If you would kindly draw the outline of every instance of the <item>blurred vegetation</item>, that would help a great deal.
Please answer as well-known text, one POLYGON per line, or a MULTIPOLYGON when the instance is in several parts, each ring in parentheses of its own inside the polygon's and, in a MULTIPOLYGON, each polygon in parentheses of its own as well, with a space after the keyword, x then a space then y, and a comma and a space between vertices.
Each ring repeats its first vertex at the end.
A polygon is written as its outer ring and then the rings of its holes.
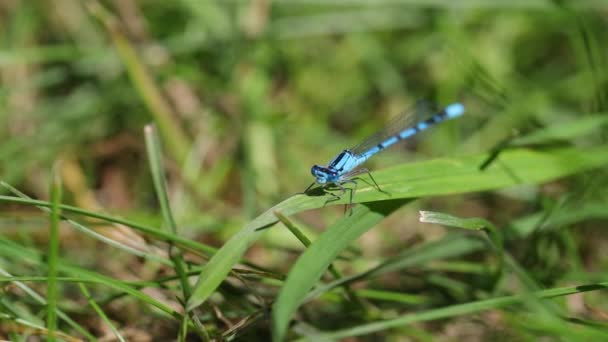
POLYGON ((608 302, 604 290, 608 212, 608 116, 608 49, 606 43, 608 3, 601 1, 375 1, 345 0, 251 1, 67 0, 43 1, 5 0, 0 2, 0 175, 2 194, 0 248, 0 338, 21 341, 32 335, 64 339, 149 341, 224 339, 260 340, 358 336, 353 340, 537 340, 600 340, 607 333, 608 302), (407 144, 374 157, 367 165, 392 194, 390 199, 361 182, 353 216, 344 214, 343 200, 325 205, 325 196, 294 195, 311 184, 310 165, 325 163, 343 149, 353 146, 422 97, 443 105, 460 101, 468 108, 465 117, 438 125, 407 144), (440 212, 430 220, 419 216, 418 209, 440 212))

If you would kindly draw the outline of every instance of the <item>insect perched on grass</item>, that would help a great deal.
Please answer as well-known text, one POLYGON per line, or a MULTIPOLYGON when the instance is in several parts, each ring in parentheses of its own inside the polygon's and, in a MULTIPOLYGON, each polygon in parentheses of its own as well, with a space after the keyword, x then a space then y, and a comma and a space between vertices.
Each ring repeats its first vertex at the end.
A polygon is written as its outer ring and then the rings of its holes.
MULTIPOLYGON (((461 116, 464 112, 464 106, 460 103, 454 103, 449 105, 442 110, 436 110, 426 102, 422 102, 395 118, 382 130, 371 136, 355 147, 344 150, 329 162, 327 166, 313 165, 310 171, 316 180, 304 191, 306 192, 317 183, 323 187, 334 186, 341 190, 343 195, 347 189, 342 184, 352 183, 354 188, 350 189, 350 201, 348 205, 352 204, 353 194, 356 190, 357 184, 356 180, 359 175, 367 173, 378 190, 382 191, 367 168, 357 168, 374 155, 402 140, 409 138, 430 127, 445 120, 461 116)), ((341 197, 330 192, 336 200, 341 197)))

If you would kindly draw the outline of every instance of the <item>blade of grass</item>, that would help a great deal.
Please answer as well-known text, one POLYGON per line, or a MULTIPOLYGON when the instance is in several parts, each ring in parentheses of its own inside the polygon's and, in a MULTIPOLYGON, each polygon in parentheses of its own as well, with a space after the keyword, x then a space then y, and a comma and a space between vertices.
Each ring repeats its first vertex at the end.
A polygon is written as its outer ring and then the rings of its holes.
POLYGON ((375 267, 363 272, 342 278, 327 284, 318 287, 308 294, 305 301, 309 301, 330 290, 344 283, 353 283, 365 279, 369 279, 385 273, 392 272, 401 269, 421 265, 434 260, 458 256, 473 251, 481 249, 486 245, 481 239, 477 237, 454 234, 449 234, 447 237, 439 241, 429 242, 406 251, 398 256, 389 259, 375 267))
POLYGON ((539 144, 560 140, 568 141, 578 137, 586 137, 594 131, 599 131, 600 128, 608 123, 608 116, 604 113, 586 117, 578 118, 569 122, 561 122, 536 131, 528 135, 522 137, 516 138, 512 141, 511 145, 517 146, 539 144))
POLYGON ((420 211, 420 222, 437 224, 464 229, 483 231, 486 232, 493 250, 498 254, 500 263, 495 274, 494 281, 497 281, 503 270, 503 266, 516 275, 524 286, 522 295, 527 296, 526 305, 535 310, 538 314, 543 316, 549 320, 559 321, 559 308, 547 305, 541 301, 537 300, 532 291, 537 291, 541 289, 539 285, 527 271, 517 263, 515 259, 511 257, 509 253, 505 252, 503 246, 503 238, 496 226, 487 220, 480 218, 462 218, 443 213, 424 211, 420 211))
POLYGON ((406 293, 401 293, 393 291, 377 290, 366 289, 356 290, 357 294, 362 297, 372 299, 401 303, 409 305, 418 305, 427 304, 431 302, 430 298, 426 296, 408 294, 406 293))
POLYGON ((78 283, 79 287, 82 293, 85 297, 93 309, 95 311, 111 330, 119 341, 125 342, 125 340, 116 327, 112 323, 104 312, 95 301, 91 296, 87 288, 83 283, 78 283))
MULTIPOLYGON (((455 257, 478 251, 488 246, 481 238, 475 236, 450 233, 441 240, 428 242, 410 249, 397 256, 393 257, 366 271, 345 277, 318 287, 309 293, 306 300, 308 301, 343 284, 348 284, 373 278, 380 275, 419 265, 423 265, 436 260, 455 257)), ((582 207, 564 208, 546 222, 541 228, 546 225, 569 225, 589 219, 602 219, 608 217, 608 213, 605 209, 605 205, 598 203, 593 203, 582 207)), ((516 234, 511 238, 524 238, 532 233, 538 226, 538 222, 543 220, 543 212, 524 217, 513 222, 510 227, 516 234)), ((506 261, 511 260, 507 257, 506 261)))
POLYGON ((62 193, 62 185, 56 163, 52 173, 52 179, 50 188, 51 204, 49 242, 48 263, 47 318, 48 340, 55 341, 55 332, 57 328, 57 318, 58 284, 57 280, 58 272, 59 238, 59 228, 61 216, 59 205, 61 201, 62 193))
MULTIPOLYGON (((284 215, 279 211, 275 211, 275 215, 280 222, 284 224, 293 235, 307 248, 313 243, 308 238, 301 230, 284 215)), ((330 273, 337 279, 341 278, 341 275, 334 265, 330 263, 329 268, 330 273)))
MULTIPOLYGON (((93 212, 76 207, 62 204, 60 207, 63 213, 72 213, 123 225, 130 227, 160 240, 173 242, 182 247, 197 253, 212 254, 216 252, 215 248, 201 244, 195 241, 188 239, 148 226, 103 214, 93 212)), ((16 197, 0 195, 0 201, 34 206, 45 207, 49 208, 52 205, 48 202, 39 200, 27 199, 16 197)), ((5 182, 0 181, 0 185, 4 186, 8 188, 13 188, 5 182)))
POLYGON ((167 193, 167 187, 164 175, 164 169, 162 161, 162 154, 159 140, 154 125, 149 124, 144 127, 144 132, 148 159, 156 193, 158 199, 165 225, 172 233, 176 234, 177 230, 175 221, 172 214, 167 193))
POLYGON ((569 225, 586 220, 595 219, 597 220, 608 219, 608 213, 605 203, 597 202, 586 203, 573 205, 562 208, 546 219, 546 214, 542 212, 530 215, 516 221, 511 226, 512 232, 518 237, 523 238, 531 234, 537 230, 541 230, 547 227, 569 225))
MULTIPOLYGON (((124 282, 72 265, 59 258, 57 262, 57 267, 59 272, 70 275, 74 277, 78 277, 83 281, 88 281, 97 282, 121 292, 129 294, 133 298, 141 301, 159 309, 160 311, 176 319, 181 319, 181 315, 176 312, 173 308, 149 296, 124 282)), ((26 261, 38 267, 45 267, 44 259, 41 254, 0 236, 0 250, 5 258, 14 259, 18 259, 22 261, 26 261)), ((42 304, 46 305, 46 301, 43 300, 42 304)), ((6 276, 11 276, 7 272, 6 276)))
MULTIPOLYGON (((166 181, 164 175, 164 168, 162 164, 162 156, 160 144, 156 131, 152 125, 146 125, 144 129, 145 138, 148 157, 156 193, 160 205, 164 223, 173 234, 177 235, 177 228, 169 203, 166 181)), ((183 299, 182 304, 184 305, 190 296, 191 290, 187 274, 187 267, 180 249, 175 250, 172 244, 170 243, 168 252, 180 281, 183 299)), ((179 330, 178 339, 180 342, 185 341, 188 330, 188 315, 184 315, 179 330)))
MULTIPOLYGON (((477 168, 487 158, 487 154, 457 158, 447 158, 403 165, 377 172, 373 175, 384 191, 391 195, 376 191, 373 186, 361 184, 354 198, 355 203, 451 194, 496 189, 523 184, 532 184, 545 182, 593 168, 608 163, 608 147, 600 146, 595 148, 585 149, 569 148, 556 148, 543 151, 534 151, 526 149, 517 149, 506 151, 498 157, 498 161, 482 171, 477 168)), ((323 207, 332 196, 319 192, 308 195, 295 195, 271 208, 247 224, 236 234, 225 243, 203 268, 186 307, 191 310, 205 301, 226 277, 234 265, 241 259, 247 248, 263 234, 262 228, 268 227, 277 222, 274 212, 278 210, 285 215, 289 215, 306 210, 323 207)), ((350 200, 346 198, 331 203, 332 205, 345 204, 350 200)))
MULTIPOLYGON (((443 158, 420 163, 406 164, 374 173, 374 176, 384 191, 389 192, 389 196, 375 190, 373 186, 366 184, 360 184, 354 202, 364 202, 391 199, 451 194, 496 189, 518 185, 542 183, 603 165, 608 163, 608 146, 602 146, 587 149, 567 148, 555 148, 542 151, 536 151, 528 149, 515 149, 502 153, 494 163, 481 172, 478 168, 488 155, 480 155, 457 158, 443 158)), ((348 199, 343 199, 334 203, 341 204, 346 203, 348 199)))
POLYGON ((501 262, 498 268, 497 272, 500 273, 502 269, 502 259, 504 248, 503 238, 497 228, 490 222, 482 218, 464 218, 458 217, 444 213, 428 211, 420 211, 420 222, 425 223, 432 223, 476 231, 482 230, 486 232, 492 247, 500 257, 501 262))
POLYGON ((175 119, 177 117, 168 103, 145 65, 141 60, 135 48, 121 30, 118 19, 110 12, 106 10, 100 2, 96 1, 87 2, 89 12, 102 23, 114 45, 114 47, 125 66, 127 73, 136 89, 158 125, 161 133, 168 146, 172 156, 178 163, 179 165, 183 165, 186 160, 190 144, 189 140, 175 119))
MULTIPOLYGON (((73 220, 67 218, 62 215, 61 219, 73 226, 78 231, 88 236, 98 240, 118 249, 120 249, 126 252, 146 259, 151 260, 170 266, 171 264, 166 258, 150 253, 144 252, 109 238, 73 220)), ((17 189, 1 181, 0 185, 22 198, 31 200, 31 198, 17 189)), ((46 212, 51 212, 50 209, 43 206, 36 206, 40 209, 46 212)))
POLYGON ((350 215, 341 220, 335 225, 329 228, 313 243, 307 249, 298 259, 292 268, 273 306, 272 313, 272 332, 274 341, 283 341, 291 318, 311 287, 319 280, 336 256, 355 240, 391 213, 410 200, 405 199, 400 200, 368 203, 356 207, 350 215))
MULTIPOLYGON (((307 248, 311 245, 311 241, 286 217, 281 213, 279 211, 275 211, 275 215, 302 244, 307 248)), ((357 304, 362 308, 363 308, 362 302, 352 290, 348 285, 344 285, 343 287, 350 300, 357 304)), ((335 279, 339 279, 343 277, 342 276, 335 266, 330 262, 328 269, 335 279)))
MULTIPOLYGON (((514 295, 462 304, 450 306, 418 313, 404 315, 396 318, 370 323, 347 329, 340 330, 318 335, 318 339, 326 339, 330 340, 341 339, 354 336, 360 336, 415 323, 466 315, 482 311, 496 309, 515 304, 521 303, 527 299, 528 295, 514 295)), ((535 292, 534 294, 537 298, 544 299, 548 299, 566 296, 579 293, 604 289, 608 286, 608 282, 597 283, 577 286, 557 288, 535 292)), ((606 335, 604 333, 594 331, 589 334, 596 339, 606 335)))
MULTIPOLYGON (((66 314, 62 311, 58 309, 57 311, 57 315, 70 326, 88 339, 92 341, 96 341, 96 338, 92 335, 83 327, 81 325, 74 321, 66 314)), ((40 295, 35 291, 21 281, 14 281, 15 285, 34 300, 36 302, 42 305, 48 305, 47 300, 40 295)), ((14 278, 11 274, 4 269, 0 268, 0 276, 10 278, 14 278)), ((18 253, 16 254, 11 253, 11 255, 19 255, 18 253)))
MULTIPOLYGON (((164 175, 164 168, 162 164, 162 155, 159 140, 156 131, 152 125, 147 125, 144 130, 148 157, 153 178, 155 189, 161 209, 162 215, 165 223, 173 234, 177 236, 177 228, 169 203, 166 183, 164 175)), ((185 303, 190 296, 191 289, 187 277, 187 267, 180 250, 173 252, 173 246, 170 245, 169 255, 174 263, 175 269, 180 279, 185 303)))
MULTIPOLYGON (((18 333, 20 337, 26 334, 31 334, 33 333, 40 336, 48 335, 48 330, 41 326, 37 324, 26 320, 21 318, 17 318, 9 314, 3 313, 5 312, 0 312, 0 321, 5 322, 13 322, 28 329, 19 328, 15 327, 9 327, 3 328, 3 333, 7 334, 12 332, 14 333, 18 333)), ((82 339, 71 336, 58 331, 54 334, 58 337, 68 342, 81 342, 82 339)), ((98 340, 91 336, 91 341, 96 341, 98 340)), ((15 336, 14 340, 20 341, 15 336)))

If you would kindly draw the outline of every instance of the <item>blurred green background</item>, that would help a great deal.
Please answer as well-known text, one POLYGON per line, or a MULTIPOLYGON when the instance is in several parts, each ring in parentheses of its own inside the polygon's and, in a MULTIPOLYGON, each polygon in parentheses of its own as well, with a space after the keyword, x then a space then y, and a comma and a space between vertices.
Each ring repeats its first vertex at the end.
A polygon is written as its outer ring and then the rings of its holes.
MULTIPOLYGON (((155 123, 162 141, 171 207, 181 236, 218 247, 256 215, 310 185, 312 164, 324 164, 342 149, 353 146, 422 97, 443 105, 458 101, 466 104, 466 116, 435 127, 404 147, 394 148, 367 163, 372 170, 407 162, 447 156, 463 156, 491 151, 506 142, 555 124, 576 124, 592 117, 593 125, 549 142, 551 146, 593 147, 606 142, 607 71, 608 3, 601 1, 416 1, 307 0, 289 1, 116 0, 112 1, 55 0, 51 1, 1 0, 0 6, 0 179, 35 198, 48 200, 53 163, 64 182, 63 202, 93 211, 110 213, 157 227, 163 226, 144 145, 143 125, 155 123)), ((605 278, 606 215, 601 209, 607 202, 608 173, 603 169, 578 174, 549 184, 421 200, 408 206, 362 237, 351 252, 357 256, 343 269, 346 273, 359 271, 422 241, 444 236, 446 230, 418 223, 416 209, 423 208, 486 218, 501 228, 530 214, 549 215, 567 203, 593 206, 592 214, 580 216, 510 246, 513 254, 543 288, 605 278)), ((517 320, 513 314, 480 316, 472 321, 464 317, 375 335, 390 340, 470 339, 530 340, 555 333, 517 320)), ((62 229, 61 254, 71 262, 118 279, 154 279, 163 271, 67 229, 62 229)), ((34 207, 2 203, 2 235, 32 251, 44 251, 48 233, 45 214, 34 207)), ((439 264, 429 270, 438 288, 425 294, 440 306, 471 300, 484 285, 470 279, 470 270, 449 278, 458 267, 439 264)), ((248 260, 278 272, 287 272, 301 245, 284 230, 268 235, 246 254, 248 260)), ((106 310, 118 324, 162 340, 161 336, 175 336, 178 323, 168 321, 148 330, 158 319, 137 304, 108 300, 106 310)), ((349 326, 351 312, 341 306, 304 311, 298 318, 327 331, 349 326), (334 316, 335 325, 323 319, 334 316)), ((338 205, 304 213, 297 217, 315 234, 344 214, 338 205)), ((597 292, 599 308, 589 308, 580 298, 569 312, 605 325, 607 301, 597 292)), ((377 280, 386 289, 404 290, 416 275, 403 272, 377 280)), ((15 265, 2 255, 3 266, 15 274, 45 274, 30 265, 15 265)), ((234 323, 251 312, 222 302, 222 308, 234 323)), ((133 245, 144 243, 134 236, 109 229, 104 234, 133 245)), ((460 266, 483 267, 483 255, 472 255, 460 266)), ((388 316, 404 312, 405 306, 378 306, 388 316)), ((68 312, 79 298, 65 293, 63 306, 68 312)), ((268 325, 257 323, 258 340, 268 339, 268 325)), ((221 332, 227 329, 216 315, 207 322, 221 332)), ((243 299, 247 292, 241 288, 230 296, 243 299)), ((7 336, 16 330, 0 325, 7 336)), ((89 312, 73 313, 88 318, 89 312)))

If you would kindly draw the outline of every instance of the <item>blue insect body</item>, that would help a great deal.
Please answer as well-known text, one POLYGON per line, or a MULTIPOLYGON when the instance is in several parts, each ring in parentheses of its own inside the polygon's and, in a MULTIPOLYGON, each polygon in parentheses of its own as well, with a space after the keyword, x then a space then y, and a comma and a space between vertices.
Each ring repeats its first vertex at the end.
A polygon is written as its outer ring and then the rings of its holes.
POLYGON ((355 169, 371 157, 390 146, 400 141, 408 138, 432 126, 445 120, 455 118, 464 114, 464 106, 459 103, 454 103, 437 112, 437 111, 420 110, 413 112, 407 112, 403 115, 398 117, 383 130, 367 139, 359 145, 353 148, 344 150, 339 154, 326 166, 314 165, 310 171, 315 178, 315 182, 322 185, 327 184, 334 184, 343 190, 342 184, 348 182, 354 182, 352 178, 363 173, 369 173, 368 169, 355 169))

